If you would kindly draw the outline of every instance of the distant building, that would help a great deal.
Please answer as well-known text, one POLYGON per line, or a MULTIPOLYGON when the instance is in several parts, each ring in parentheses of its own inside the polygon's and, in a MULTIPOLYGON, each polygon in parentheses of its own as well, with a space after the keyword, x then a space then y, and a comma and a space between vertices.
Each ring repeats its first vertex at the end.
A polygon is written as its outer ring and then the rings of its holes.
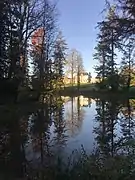
MULTIPOLYGON (((89 83, 89 73, 85 72, 86 73, 81 73, 80 76, 80 83, 83 83, 81 84, 85 83, 89 83)), ((72 84, 72 80, 71 76, 65 76, 64 79, 64 84, 72 84)), ((100 82, 98 81, 100 80, 95 77, 91 77, 91 79, 90 83, 93 83, 91 84, 98 82, 100 82)), ((76 74, 75 74, 73 78, 73 83, 76 84, 78 83, 78 78, 76 74)))
MULTIPOLYGON (((85 73, 81 73, 80 76, 80 83, 88 83, 89 74, 86 72, 85 73)), ((71 84, 72 82, 72 78, 70 77, 65 76, 64 79, 64 83, 67 84, 71 84)), ((76 84, 78 83, 78 76, 75 74, 73 78, 73 83, 76 84)))
POLYGON ((99 79, 98 79, 94 77, 91 78, 91 83, 94 83, 99 82, 99 79))
POLYGON ((80 75, 80 83, 88 83, 89 78, 89 74, 88 73, 84 73, 80 75))
POLYGON ((71 78, 69 77, 64 77, 64 84, 71 84, 72 82, 71 78))

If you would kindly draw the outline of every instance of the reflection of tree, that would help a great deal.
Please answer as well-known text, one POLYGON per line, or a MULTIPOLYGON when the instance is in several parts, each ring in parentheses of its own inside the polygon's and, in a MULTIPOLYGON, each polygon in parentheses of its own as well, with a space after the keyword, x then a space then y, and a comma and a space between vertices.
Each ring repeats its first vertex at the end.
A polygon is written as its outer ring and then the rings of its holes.
POLYGON ((81 106, 80 99, 80 97, 72 97, 70 102, 67 104, 65 104, 65 115, 66 123, 68 130, 72 137, 73 136, 75 135, 78 134, 81 129, 83 120, 84 119, 84 115, 85 111, 84 110, 81 106))
POLYGON ((33 150, 38 153, 40 154, 41 165, 42 164, 44 163, 44 159, 45 155, 49 155, 50 154, 49 143, 50 138, 49 127, 50 120, 49 113, 49 108, 47 104, 43 107, 45 108, 38 109, 36 113, 33 113, 32 118, 31 116, 32 120, 32 124, 31 131, 32 138, 33 150))
POLYGON ((118 142, 117 143, 115 131, 117 122, 117 118, 119 110, 119 107, 116 101, 113 100, 109 101, 102 100, 98 100, 96 104, 97 106, 96 111, 97 109, 97 113, 96 117, 95 117, 98 123, 98 127, 96 127, 94 131, 97 136, 96 135, 96 140, 98 145, 99 151, 105 155, 109 155, 114 156, 114 155, 116 151, 118 142))
POLYGON ((27 125, 28 127, 27 120, 28 119, 26 116, 20 117, 19 113, 13 110, 12 112, 9 112, 4 115, 3 120, 2 119, 3 124, 0 124, 1 129, 0 134, 0 168, 6 175, 10 177, 12 173, 13 178, 14 177, 23 177, 26 172, 26 164, 25 151, 25 147, 27 140, 27 125))
POLYGON ((97 127, 95 127, 94 132, 96 133, 97 137, 96 136, 97 143, 99 146, 99 147, 101 150, 102 151, 106 154, 108 151, 108 143, 106 143, 107 141, 107 130, 106 126, 107 126, 106 118, 107 112, 105 111, 106 109, 106 103, 103 99, 103 101, 100 101, 100 100, 96 102, 97 108, 96 107, 97 114, 95 118, 99 124, 99 126, 97 127))
POLYGON ((135 140, 134 129, 135 125, 134 120, 134 112, 133 114, 134 109, 129 100, 127 100, 125 104, 120 104, 115 100, 108 101, 102 100, 98 100, 97 103, 97 109, 96 107, 97 112, 96 119, 98 123, 97 127, 94 129, 95 135, 96 133, 97 149, 96 154, 95 154, 91 157, 94 158, 94 165, 96 161, 97 163, 98 161, 98 165, 97 167, 102 169, 102 173, 105 177, 111 174, 111 177, 116 176, 116 177, 121 176, 123 180, 125 176, 129 176, 134 173, 135 161, 135 140), (118 129, 119 131, 121 126, 122 133, 118 134, 118 129), (117 175, 115 175, 116 169, 118 170, 117 175), (110 172, 107 175, 106 172, 110 172), (120 121, 120 125, 118 124, 120 121))
POLYGON ((88 98, 88 106, 90 109, 91 106, 91 102, 92 104, 91 98, 88 98))
POLYGON ((120 123, 121 123, 122 136, 121 139, 122 139, 122 143, 123 151, 126 151, 128 153, 135 151, 135 123, 134 118, 135 118, 134 114, 135 110, 134 112, 133 101, 128 99, 127 99, 125 104, 124 105, 121 109, 120 123))
POLYGON ((63 106, 63 102, 61 98, 62 97, 57 97, 47 96, 45 100, 45 104, 43 104, 43 107, 39 109, 34 113, 32 114, 31 119, 31 131, 30 131, 32 142, 33 148, 34 154, 35 152, 35 157, 39 158, 41 163, 41 166, 46 165, 52 163, 53 154, 52 152, 56 150, 57 150, 57 146, 59 149, 66 143, 65 130, 65 124, 63 118, 63 110, 64 112, 63 106), (52 124, 53 121, 53 126, 52 124))
POLYGON ((63 102, 61 98, 62 97, 57 97, 57 99, 55 101, 55 108, 53 113, 54 119, 54 123, 55 127, 54 132, 55 136, 54 138, 55 144, 58 148, 59 151, 66 145, 67 137, 65 134, 66 132, 66 127, 65 127, 66 125, 64 119, 64 109, 63 102))

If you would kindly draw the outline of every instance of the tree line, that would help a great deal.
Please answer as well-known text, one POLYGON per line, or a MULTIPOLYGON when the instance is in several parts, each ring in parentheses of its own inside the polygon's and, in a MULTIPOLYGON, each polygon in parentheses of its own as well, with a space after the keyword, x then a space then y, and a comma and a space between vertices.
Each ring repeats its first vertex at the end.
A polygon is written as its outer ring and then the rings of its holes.
POLYGON ((95 66, 95 70, 100 83, 99 84, 100 89, 111 89, 112 91, 116 91, 122 88, 129 90, 130 86, 135 84, 134 83, 134 76, 135 72, 134 68, 135 62, 134 58, 135 48, 135 13, 135 4, 133 0, 114 0, 113 4, 112 4, 107 1, 106 6, 107 4, 107 14, 104 19, 104 20, 98 23, 98 28, 99 32, 97 38, 97 44, 95 48, 94 60, 95 59, 99 63, 95 66), (121 60, 120 64, 117 64, 117 59, 121 60))
POLYGON ((0 19, 0 84, 1 82, 0 92, 9 93, 13 93, 16 101, 20 89, 27 89, 31 88, 37 92, 37 98, 49 91, 55 91, 63 87, 63 80, 65 72, 65 66, 73 70, 70 70, 70 75, 78 66, 78 75, 83 65, 82 61, 82 57, 78 54, 78 65, 74 69, 74 65, 75 58, 72 58, 72 64, 69 57, 72 53, 76 54, 77 50, 73 50, 76 52, 68 52, 68 46, 65 39, 62 34, 58 25, 58 18, 57 3, 54 3, 48 0, 0 0, 0 12, 1 10, 0 19), (71 64, 73 65, 71 68, 71 64))

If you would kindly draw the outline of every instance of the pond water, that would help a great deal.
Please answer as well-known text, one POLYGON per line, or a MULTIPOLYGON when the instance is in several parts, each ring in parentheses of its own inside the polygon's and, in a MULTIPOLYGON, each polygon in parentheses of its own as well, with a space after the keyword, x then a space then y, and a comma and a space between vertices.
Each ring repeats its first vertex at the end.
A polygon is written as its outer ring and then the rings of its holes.
POLYGON ((135 99, 127 99, 122 101, 117 99, 94 99, 82 96, 76 97, 70 97, 50 97, 43 106, 31 107, 22 107, 1 109, 0 132, 0 172, 3 174, 9 174, 14 177, 19 177, 23 175, 29 165, 35 167, 33 168, 39 167, 44 164, 48 165, 49 163, 54 162, 54 157, 61 157, 66 160, 72 153, 75 149, 80 150, 83 148, 87 154, 93 154, 99 152, 103 153, 107 155, 114 156, 121 153, 126 154, 130 152, 134 152, 135 144, 135 99))
MULTIPOLYGON (((80 97, 61 97, 61 99, 63 103, 58 109, 55 109, 51 116, 51 123, 48 128, 46 133, 48 137, 47 141, 49 148, 49 150, 55 154, 55 156, 59 156, 65 159, 69 157, 72 153, 75 150, 79 150, 83 147, 84 147, 87 153, 91 153, 94 149, 96 144, 95 137, 94 129, 96 126, 95 116, 96 114, 96 101, 92 99, 88 98, 84 98, 83 96, 78 96, 80 97)), ((33 143, 33 137, 30 135, 26 149, 27 158, 32 161, 36 159, 40 159, 40 152, 35 152, 32 147, 33 143)), ((32 123, 33 119, 33 113, 29 118, 29 130, 30 132, 34 124, 32 123)), ((35 140, 38 140, 37 136, 35 140)), ((38 117, 38 121, 39 119, 39 115, 38 117)))

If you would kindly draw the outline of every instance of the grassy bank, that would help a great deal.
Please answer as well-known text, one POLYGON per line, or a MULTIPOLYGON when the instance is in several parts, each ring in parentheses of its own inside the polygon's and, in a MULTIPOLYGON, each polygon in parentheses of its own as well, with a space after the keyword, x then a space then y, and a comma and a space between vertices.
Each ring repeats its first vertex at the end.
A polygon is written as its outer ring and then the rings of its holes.
POLYGON ((68 96, 75 96, 82 95, 88 97, 102 98, 103 96, 104 98, 111 97, 116 97, 125 98, 123 97, 135 98, 135 88, 134 86, 130 87, 129 91, 128 91, 124 89, 120 89, 116 92, 114 92, 107 90, 102 90, 98 88, 97 88, 96 84, 81 84, 79 88, 79 90, 77 85, 72 86, 68 86, 64 88, 65 89, 61 91, 61 94, 65 96, 67 95, 68 96))
MULTIPOLYGON (((85 97, 94 98, 101 98, 99 99, 106 98, 118 98, 135 98, 135 86, 130 87, 129 91, 122 89, 116 92, 114 92, 106 90, 102 90, 97 87, 96 84, 81 84, 79 88, 79 90, 77 85, 71 86, 73 85, 69 85, 65 87, 61 90, 56 92, 46 91, 44 91, 44 95, 48 96, 52 94, 65 96, 69 96, 73 97, 81 95, 85 97)), ((31 88, 26 88, 18 91, 16 102, 17 103, 21 103, 38 102, 39 100, 39 95, 38 91, 30 89, 31 88)), ((3 104, 7 104, 14 103, 15 101, 15 97, 16 95, 12 93, 6 93, 2 92, 0 95, 0 106, 3 104)))
MULTIPOLYGON (((96 85, 95 84, 87 83, 85 84, 80 84, 79 88, 80 92, 81 90, 83 91, 87 90, 85 91, 90 91, 97 90, 96 85)), ((77 91, 78 89, 78 87, 75 83, 73 86, 70 84, 66 86, 65 87, 64 89, 68 91, 72 90, 73 91, 77 91)))

